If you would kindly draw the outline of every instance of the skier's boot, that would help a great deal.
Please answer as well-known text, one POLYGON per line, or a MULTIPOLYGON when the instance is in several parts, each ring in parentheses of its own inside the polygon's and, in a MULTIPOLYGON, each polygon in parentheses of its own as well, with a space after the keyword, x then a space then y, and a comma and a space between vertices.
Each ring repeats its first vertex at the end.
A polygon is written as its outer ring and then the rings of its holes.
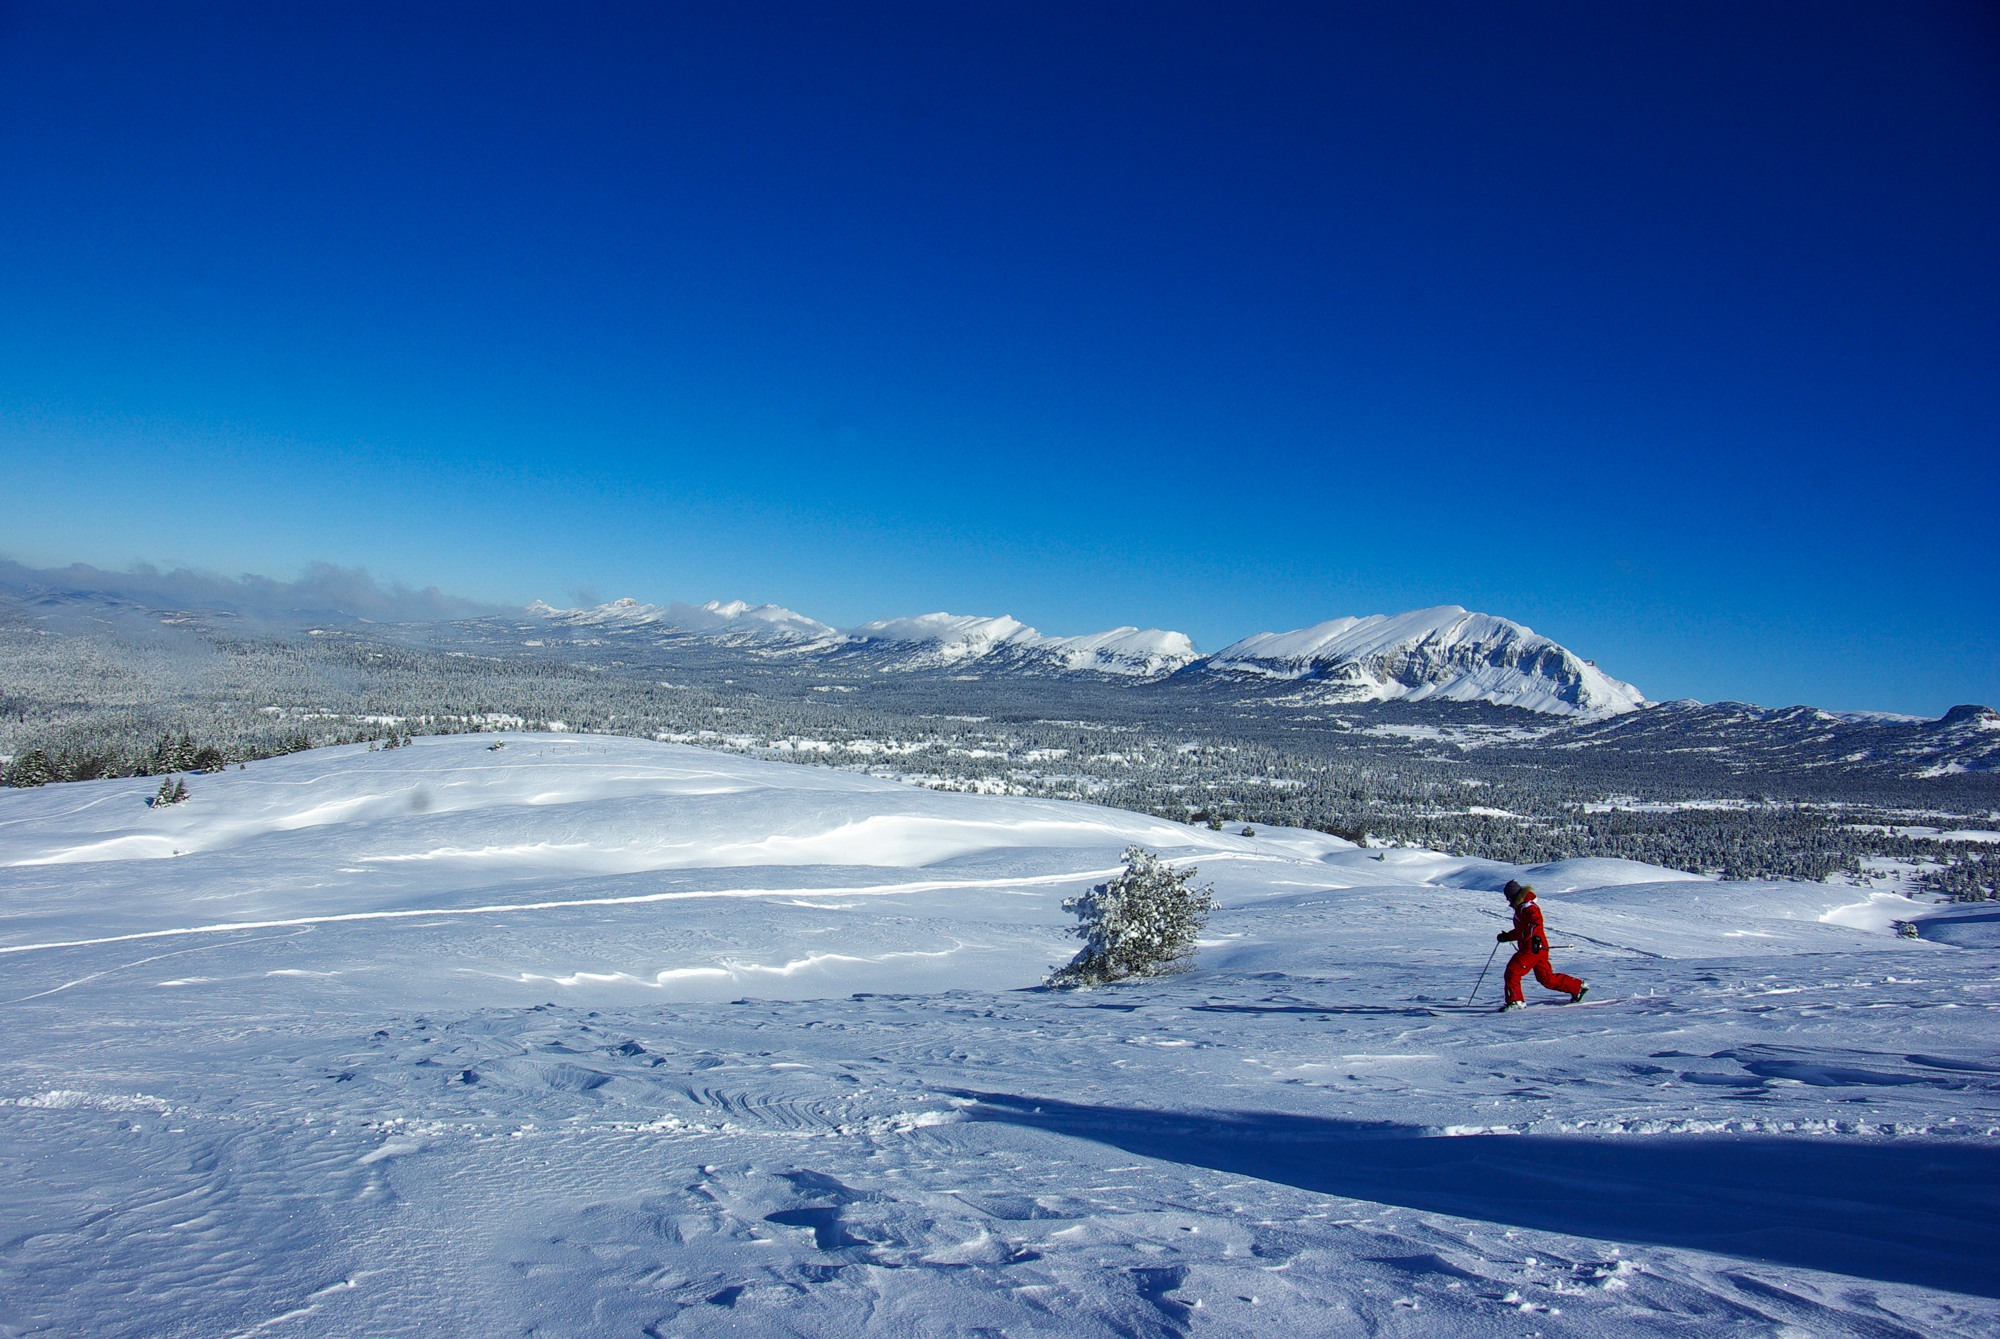
POLYGON ((1525 1001, 1514 1000, 1503 1003, 1495 1012, 1505 1012, 1523 1009, 1525 1008, 1525 1001))
POLYGON ((1589 992, 1590 987, 1587 982, 1580 985, 1579 989, 1571 994, 1571 1003, 1581 1002, 1589 992))

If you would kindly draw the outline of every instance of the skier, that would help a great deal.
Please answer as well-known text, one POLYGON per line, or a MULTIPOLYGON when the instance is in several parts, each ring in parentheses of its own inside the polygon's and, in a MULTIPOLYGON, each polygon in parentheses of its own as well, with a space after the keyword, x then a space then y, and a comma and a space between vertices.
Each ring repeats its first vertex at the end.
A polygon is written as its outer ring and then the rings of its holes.
POLYGON ((1522 986, 1523 977, 1532 969, 1538 983, 1550 990, 1568 993, 1572 1003, 1582 1000, 1589 990, 1588 984, 1572 976, 1556 973, 1550 963, 1548 942, 1541 913, 1532 887, 1510 879, 1503 890, 1514 911, 1514 929, 1497 935, 1498 942, 1515 942, 1516 950, 1504 968, 1505 999, 1499 1011, 1525 1008, 1522 986))

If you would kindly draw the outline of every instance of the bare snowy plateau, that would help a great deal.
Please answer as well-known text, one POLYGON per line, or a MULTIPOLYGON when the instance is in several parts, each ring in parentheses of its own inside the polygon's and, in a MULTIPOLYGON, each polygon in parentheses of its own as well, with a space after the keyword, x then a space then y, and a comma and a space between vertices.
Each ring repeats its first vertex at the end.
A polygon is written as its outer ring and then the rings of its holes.
POLYGON ((867 775, 604 734, 421 735, 405 748, 323 747, 189 777, 186 803, 151 808, 155 779, 132 776, 0 791, 0 1333, 11 1336, 1336 1335, 1906 1336, 2000 1334, 2000 998, 1993 903, 1941 904, 1843 884, 1714 879, 1603 857, 1525 868, 1278 827, 1245 834, 1061 799, 939 792, 867 775), (1060 902, 1110 875, 1134 842, 1196 868, 1220 898, 1192 973, 1087 992, 1049 992, 1037 983, 1074 948, 1060 902), (1528 986, 1532 1008, 1496 1016, 1497 981, 1465 1001, 1508 916, 1497 889, 1512 876, 1539 887, 1560 967, 1592 982, 1582 1005, 1528 986))

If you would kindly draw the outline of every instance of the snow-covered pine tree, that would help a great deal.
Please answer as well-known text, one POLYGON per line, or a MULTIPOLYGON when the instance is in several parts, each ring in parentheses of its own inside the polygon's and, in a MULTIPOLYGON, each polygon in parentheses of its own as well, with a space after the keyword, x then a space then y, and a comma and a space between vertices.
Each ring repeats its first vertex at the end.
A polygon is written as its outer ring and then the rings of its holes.
POLYGON ((47 784, 57 779, 52 761, 44 750, 33 749, 17 757, 8 768, 5 775, 5 784, 11 787, 30 788, 47 784))
POLYGON ((1050 973, 1043 984, 1060 989, 1096 986, 1134 977, 1168 975, 1191 969, 1196 939, 1215 904, 1211 886, 1188 887, 1196 868, 1176 869, 1163 863, 1155 853, 1135 845, 1124 851, 1125 870, 1115 878, 1063 903, 1063 909, 1077 916, 1080 923, 1070 931, 1086 942, 1068 964, 1050 973))

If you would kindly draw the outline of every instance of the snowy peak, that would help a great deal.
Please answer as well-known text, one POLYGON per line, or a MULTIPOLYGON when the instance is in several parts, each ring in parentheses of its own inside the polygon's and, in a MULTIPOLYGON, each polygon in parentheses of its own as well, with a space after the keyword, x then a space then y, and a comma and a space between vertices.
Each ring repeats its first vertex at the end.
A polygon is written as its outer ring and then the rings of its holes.
POLYGON ((622 598, 589 608, 559 609, 538 600, 527 606, 527 613, 563 626, 632 629, 647 627, 701 634, 722 634, 734 640, 809 642, 836 636, 834 628, 772 603, 754 607, 743 601, 711 601, 698 606, 678 602, 668 605, 645 604, 630 598, 622 598))
POLYGON ((1049 637, 1009 616, 993 618, 937 613, 860 625, 846 634, 853 650, 890 656, 892 669, 911 670, 976 667, 1025 674, 1080 672, 1136 677, 1160 677, 1199 658, 1190 639, 1180 632, 1125 627, 1072 638, 1049 637))
POLYGON ((2000 772, 2000 713, 1985 705, 1965 704, 1951 708, 1942 718, 1922 726, 1922 744, 1903 750, 1906 754, 1922 758, 1928 765, 1917 775, 1932 776, 1964 772, 2000 772))
POLYGON ((1563 715, 1606 716, 1630 711, 1646 704, 1643 694, 1634 686, 1611 678, 1556 643, 1515 622, 1452 605, 1394 615, 1338 619, 1292 632, 1255 634, 1224 649, 1206 663, 1210 671, 1248 677, 1318 681, 1328 685, 1331 695, 1348 701, 1423 700, 1485 701, 1563 715))
POLYGON ((953 615, 941 612, 867 623, 848 630, 847 635, 853 640, 935 644, 947 657, 960 658, 982 655, 997 647, 1037 643, 1043 640, 1037 631, 1006 615, 995 618, 953 615))
POLYGON ((526 607, 527 614, 560 626, 627 632, 647 629, 688 634, 732 645, 765 646, 788 655, 823 655, 863 661, 882 671, 967 670, 1007 674, 1091 673, 1131 678, 1154 678, 1170 674, 1200 658, 1189 638, 1180 632, 1127 627, 1071 638, 1050 637, 1010 616, 986 617, 939 612, 867 623, 842 631, 777 605, 751 606, 742 601, 659 605, 623 598, 587 608, 560 609, 538 600, 526 607))
POLYGON ((1200 658, 1190 638, 1179 632, 1126 626, 1100 633, 1064 639, 1049 639, 1044 648, 1062 656, 1068 669, 1156 677, 1170 673, 1200 658))
POLYGON ((753 606, 738 600, 729 602, 709 601, 698 607, 677 603, 669 607, 669 615, 676 625, 692 631, 727 631, 761 633, 776 638, 813 641, 835 636, 831 627, 791 610, 772 604, 753 606))

